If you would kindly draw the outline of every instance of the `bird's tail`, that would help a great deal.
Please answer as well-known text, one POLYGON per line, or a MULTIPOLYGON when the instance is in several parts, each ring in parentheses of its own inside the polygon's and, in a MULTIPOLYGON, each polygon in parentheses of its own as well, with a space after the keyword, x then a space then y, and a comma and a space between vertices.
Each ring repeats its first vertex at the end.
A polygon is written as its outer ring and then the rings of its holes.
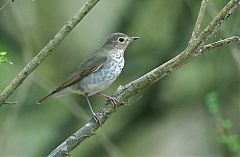
POLYGON ((46 96, 42 98, 38 101, 37 100, 36 104, 40 104, 44 101, 50 97, 54 94, 56 93, 51 93, 46 96))
POLYGON ((44 101, 51 97, 57 97, 62 96, 68 93, 69 93, 69 89, 67 87, 66 89, 56 90, 53 91, 46 96, 42 98, 38 101, 37 100, 36 104, 40 104, 44 101))

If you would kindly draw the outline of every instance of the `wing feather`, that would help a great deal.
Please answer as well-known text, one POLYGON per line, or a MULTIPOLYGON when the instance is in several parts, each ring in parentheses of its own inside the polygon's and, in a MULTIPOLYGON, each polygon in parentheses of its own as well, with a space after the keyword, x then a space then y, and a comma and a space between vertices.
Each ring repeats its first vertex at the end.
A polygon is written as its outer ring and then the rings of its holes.
POLYGON ((107 55, 103 55, 102 53, 97 53, 100 51, 97 51, 94 53, 88 58, 79 65, 75 71, 71 73, 67 79, 58 87, 53 91, 46 96, 44 97, 36 103, 40 103, 45 100, 49 97, 56 93, 57 93, 68 87, 69 87, 74 84, 78 82, 85 77, 91 73, 94 72, 100 68, 104 63, 107 59, 107 55))

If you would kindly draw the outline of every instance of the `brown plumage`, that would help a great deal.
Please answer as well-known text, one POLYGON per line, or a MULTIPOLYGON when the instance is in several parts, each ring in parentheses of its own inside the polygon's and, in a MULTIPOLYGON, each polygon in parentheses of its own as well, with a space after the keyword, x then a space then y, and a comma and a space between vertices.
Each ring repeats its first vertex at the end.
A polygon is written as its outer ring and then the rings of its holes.
POLYGON ((79 65, 77 69, 69 75, 69 77, 58 87, 46 96, 40 99, 37 103, 38 104, 42 103, 44 101, 51 96, 59 92, 68 87, 69 87, 78 82, 83 78, 88 75, 92 72, 99 68, 105 62, 107 58, 107 56, 102 54, 103 53, 99 53, 99 50, 96 50, 95 52, 79 65))
POLYGON ((66 91, 69 92, 80 94, 85 96, 91 111, 96 120, 101 124, 100 120, 93 110, 90 102, 88 97, 95 94, 99 94, 107 98, 113 105, 117 102, 116 98, 111 97, 100 93, 111 85, 116 79, 120 74, 124 65, 124 53, 129 44, 134 40, 138 39, 138 37, 130 37, 125 34, 121 33, 114 33, 108 37, 105 41, 103 45, 82 62, 72 74, 70 74, 68 78, 58 87, 46 96, 41 99, 37 102, 39 104, 48 98, 52 96, 57 95, 66 91))

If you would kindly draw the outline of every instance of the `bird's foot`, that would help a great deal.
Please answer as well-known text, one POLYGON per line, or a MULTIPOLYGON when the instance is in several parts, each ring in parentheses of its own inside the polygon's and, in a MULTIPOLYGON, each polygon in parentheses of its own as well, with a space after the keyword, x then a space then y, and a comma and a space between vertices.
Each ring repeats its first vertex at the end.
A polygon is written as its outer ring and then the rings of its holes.
POLYGON ((110 96, 106 96, 106 100, 111 103, 114 109, 115 112, 117 108, 117 105, 119 102, 117 98, 110 96))
POLYGON ((100 118, 94 111, 92 114, 94 119, 100 126, 101 127, 102 127, 102 123, 100 118))
POLYGON ((102 93, 98 93, 98 95, 104 96, 106 99, 106 101, 110 102, 112 105, 114 109, 115 112, 117 108, 117 106, 118 102, 119 103, 118 99, 112 96, 109 96, 102 93))

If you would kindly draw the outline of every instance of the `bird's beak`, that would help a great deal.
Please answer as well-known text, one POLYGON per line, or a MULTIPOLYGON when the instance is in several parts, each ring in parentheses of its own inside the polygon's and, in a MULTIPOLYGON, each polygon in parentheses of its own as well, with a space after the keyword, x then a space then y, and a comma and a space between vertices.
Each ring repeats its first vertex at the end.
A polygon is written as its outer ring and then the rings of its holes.
POLYGON ((139 37, 129 37, 133 40, 135 40, 139 39, 139 37))

